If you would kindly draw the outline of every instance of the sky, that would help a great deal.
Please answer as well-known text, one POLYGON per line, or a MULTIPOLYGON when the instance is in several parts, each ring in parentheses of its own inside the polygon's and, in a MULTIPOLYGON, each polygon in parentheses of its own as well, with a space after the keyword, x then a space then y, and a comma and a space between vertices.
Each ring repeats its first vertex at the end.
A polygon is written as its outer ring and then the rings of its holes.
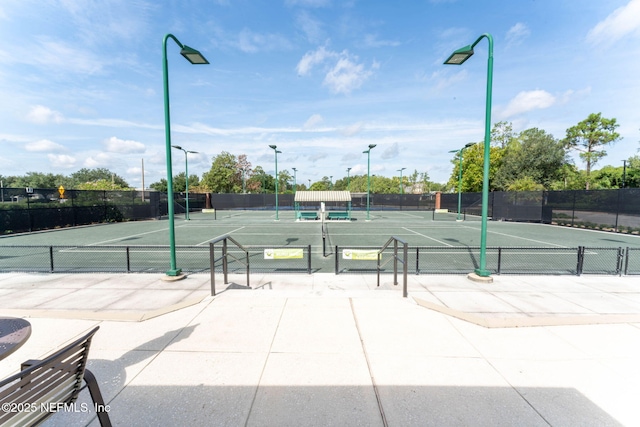
MULTIPOLYGON (((607 149, 608 155, 594 167, 623 166, 621 161, 639 153, 640 133, 640 0, 366 0, 1 0, 0 13, 0 175, 9 176, 37 172, 69 175, 83 168, 107 168, 124 178, 132 187, 141 187, 143 164, 145 187, 166 177, 166 151, 163 76, 163 37, 171 33, 182 43, 199 50, 211 64, 193 66, 180 55, 180 47, 169 38, 167 48, 171 143, 199 153, 188 155, 189 174, 201 175, 211 168, 212 158, 225 151, 235 155, 246 154, 250 163, 272 174, 275 168, 274 152, 268 145, 278 146, 278 171, 297 169, 296 182, 307 184, 330 176, 335 179, 368 173, 366 150, 371 143, 371 174, 390 176, 426 171, 432 181, 447 182, 453 170, 451 151, 484 138, 488 45, 486 37, 477 44, 474 56, 460 66, 442 64, 455 49, 471 44, 487 32, 495 39, 491 122, 509 121, 516 132, 537 127, 562 140, 567 130, 595 112, 617 120, 622 139, 607 149)), ((185 170, 185 153, 171 150, 173 176, 185 170)), ((584 170, 584 164, 574 155, 577 166, 584 170)))

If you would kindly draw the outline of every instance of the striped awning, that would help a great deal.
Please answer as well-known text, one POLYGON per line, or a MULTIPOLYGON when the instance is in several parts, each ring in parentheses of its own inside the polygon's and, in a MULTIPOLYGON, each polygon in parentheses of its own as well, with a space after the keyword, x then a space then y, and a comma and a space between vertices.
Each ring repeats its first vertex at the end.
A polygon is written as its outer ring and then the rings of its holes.
POLYGON ((348 191, 296 191, 295 196, 295 202, 347 202, 351 201, 351 193, 348 191))

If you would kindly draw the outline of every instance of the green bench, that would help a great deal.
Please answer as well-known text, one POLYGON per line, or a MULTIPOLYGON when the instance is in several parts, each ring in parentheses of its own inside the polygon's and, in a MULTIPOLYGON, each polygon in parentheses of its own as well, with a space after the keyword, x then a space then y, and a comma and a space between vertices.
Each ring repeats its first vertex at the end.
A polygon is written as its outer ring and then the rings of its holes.
POLYGON ((343 219, 347 220, 351 218, 349 212, 345 211, 331 211, 333 212, 328 212, 327 219, 332 220, 332 219, 336 219, 338 220, 343 219))
POLYGON ((297 218, 300 219, 309 220, 317 220, 318 216, 317 212, 314 211, 310 212, 301 211, 297 212, 297 218))

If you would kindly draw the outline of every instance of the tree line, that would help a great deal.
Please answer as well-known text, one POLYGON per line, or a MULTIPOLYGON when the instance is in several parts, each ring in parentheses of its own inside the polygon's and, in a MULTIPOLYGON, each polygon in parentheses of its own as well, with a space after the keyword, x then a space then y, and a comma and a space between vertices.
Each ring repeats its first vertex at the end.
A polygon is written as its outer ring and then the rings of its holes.
MULTIPOLYGON (((513 132, 512 124, 507 122, 497 122, 491 132, 489 186, 491 191, 528 191, 551 190, 607 189, 627 187, 640 187, 640 155, 631 156, 619 166, 605 166, 598 170, 593 169, 595 165, 607 155, 606 148, 613 143, 620 140, 620 136, 616 131, 618 124, 615 118, 611 119, 604 118, 601 113, 589 115, 586 119, 567 129, 565 138, 559 139, 541 129, 533 128, 517 133, 513 132), (581 171, 568 156, 573 152, 578 152, 579 157, 586 167, 581 171)), ((478 192, 482 190, 484 149, 484 143, 478 141, 458 150, 451 161, 454 167, 446 187, 450 191, 457 191, 459 180, 461 192, 478 192), (460 180, 460 155, 462 159, 462 172, 460 180)))
MULTIPOLYGON (((602 189, 629 187, 640 188, 640 156, 634 155, 625 160, 623 165, 615 166, 607 165, 598 170, 593 167, 605 157, 607 146, 621 139, 616 130, 619 126, 615 118, 609 120, 599 113, 591 114, 584 120, 566 130, 565 138, 557 139, 542 129, 532 128, 515 134, 511 122, 496 122, 491 132, 490 161, 490 191, 520 191, 602 189), (568 155, 577 151, 586 169, 579 169, 568 155)), ((439 191, 458 191, 458 182, 462 192, 478 192, 482 190, 484 150, 484 142, 475 142, 453 151, 451 176, 445 185, 431 181, 427 172, 415 171, 400 178, 371 175, 368 184, 366 175, 346 175, 336 179, 326 176, 315 182, 301 180, 295 183, 296 190, 347 190, 364 193, 370 184, 371 192, 379 194, 424 193, 439 191)), ((212 158, 211 168, 201 176, 189 175, 189 191, 223 193, 274 193, 276 189, 276 177, 266 173, 262 165, 253 167, 246 154, 235 155, 225 151, 212 158)), ((67 189, 90 190, 133 190, 123 178, 105 168, 88 169, 84 168, 68 176, 48 173, 29 172, 23 176, 0 176, 2 187, 19 188, 57 188, 61 185, 67 189)), ((294 191, 294 171, 284 170, 278 172, 278 193, 290 193, 294 191)), ((186 175, 182 172, 173 177, 174 192, 184 192, 186 188, 186 175)), ((163 192, 168 191, 166 178, 151 184, 150 188, 163 192)))

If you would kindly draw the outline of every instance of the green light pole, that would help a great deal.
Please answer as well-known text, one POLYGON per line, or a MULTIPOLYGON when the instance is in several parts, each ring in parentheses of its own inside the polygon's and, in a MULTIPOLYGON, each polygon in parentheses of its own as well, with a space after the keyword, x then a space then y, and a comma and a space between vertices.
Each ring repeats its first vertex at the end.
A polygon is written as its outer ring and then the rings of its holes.
POLYGON ((350 167, 348 168, 347 169, 347 190, 350 191, 350 171, 352 168, 350 167))
POLYGON ((186 203, 185 220, 189 220, 189 195, 188 188, 189 190, 188 181, 188 153, 197 154, 199 152, 185 150, 180 146, 172 145, 173 148, 183 151, 185 154, 185 185, 186 203))
POLYGON ((458 197, 457 220, 457 221, 461 221, 461 191, 462 169, 462 154, 463 150, 474 145, 474 143, 469 143, 460 149, 448 151, 451 153, 457 153, 459 157, 459 162, 458 197))
POLYGON ((368 158, 367 177, 367 213, 366 220, 370 220, 370 152, 375 146, 376 148, 376 144, 370 144, 368 150, 363 151, 363 153, 366 153, 368 158))
POLYGON ((279 219, 278 193, 278 173, 277 158, 278 158, 277 154, 282 152, 278 150, 276 145, 269 145, 269 147, 273 149, 275 154, 275 197, 276 217, 276 221, 280 220, 279 219))
POLYGON ((401 194, 403 194, 403 170, 407 169, 404 167, 398 170, 400 173, 400 186, 401 194))
POLYGON ((297 168, 292 168, 292 169, 294 172, 294 184, 293 189, 294 197, 295 199, 295 195, 297 187, 297 177, 296 179, 297 168))
POLYGON ((164 101, 165 130, 166 148, 167 186, 169 226, 170 260, 170 268, 165 275, 174 277, 180 275, 181 269, 177 269, 176 262, 175 234, 174 223, 173 188, 172 171, 171 148, 170 114, 169 93, 168 72, 167 49, 167 41, 170 37, 181 49, 180 54, 192 64, 209 64, 205 57, 198 51, 182 44, 176 37, 171 34, 166 34, 163 39, 163 79, 164 101))
POLYGON ((483 176, 482 203, 482 212, 480 253, 479 268, 475 269, 475 273, 481 277, 489 277, 491 272, 486 269, 486 248, 487 228, 488 206, 489 182, 490 143, 491 110, 492 90, 493 68, 493 38, 490 34, 486 33, 478 38, 472 45, 468 45, 453 52, 443 64, 460 65, 473 55, 473 49, 483 38, 487 39, 489 46, 488 55, 487 76, 486 95, 485 118, 484 153, 483 176))

